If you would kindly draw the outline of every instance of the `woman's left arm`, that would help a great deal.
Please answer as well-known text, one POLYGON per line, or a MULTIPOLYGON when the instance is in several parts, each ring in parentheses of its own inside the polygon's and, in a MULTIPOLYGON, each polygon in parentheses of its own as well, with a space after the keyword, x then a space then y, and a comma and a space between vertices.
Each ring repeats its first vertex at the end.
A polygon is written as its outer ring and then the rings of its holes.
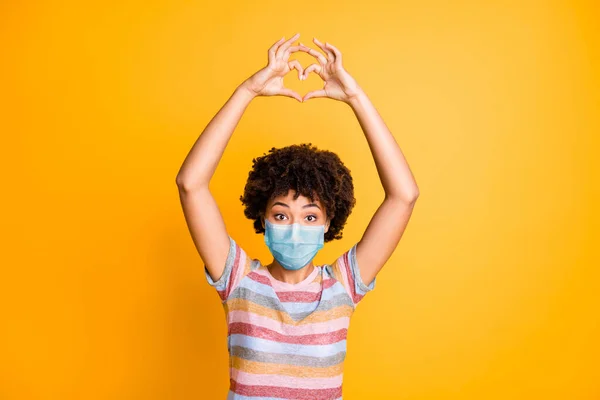
POLYGON ((365 135, 375 163, 386 196, 373 216, 356 248, 356 257, 362 279, 365 284, 370 284, 397 246, 408 223, 415 203, 419 195, 419 190, 406 160, 399 146, 376 109, 366 94, 343 67, 341 52, 334 46, 314 39, 315 44, 325 52, 327 58, 317 51, 301 44, 301 49, 316 57, 320 64, 313 64, 304 70, 303 80, 313 70, 323 79, 325 84, 323 89, 311 92, 304 96, 303 101, 317 97, 327 97, 347 103, 353 110, 365 135))
POLYGON ((363 282, 368 284, 372 281, 396 248, 408 223, 415 203, 419 195, 419 190, 406 160, 394 137, 365 93, 360 90, 357 95, 349 100, 349 104, 354 112, 366 137, 375 162, 379 177, 385 192, 385 198, 374 214, 356 248, 356 257, 363 282))

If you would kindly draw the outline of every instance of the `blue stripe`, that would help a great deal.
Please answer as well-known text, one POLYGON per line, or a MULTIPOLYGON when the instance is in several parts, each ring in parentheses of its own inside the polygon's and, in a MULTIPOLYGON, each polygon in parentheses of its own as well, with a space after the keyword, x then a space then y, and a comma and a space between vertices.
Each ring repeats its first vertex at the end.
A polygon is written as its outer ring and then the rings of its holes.
POLYGON ((301 313, 315 310, 318 305, 319 301, 315 301, 315 302, 306 303, 290 302, 283 302, 281 303, 288 313, 301 313))
POLYGON ((258 338, 242 334, 231 334, 229 338, 229 346, 239 346, 248 348, 257 351, 281 354, 291 354, 316 357, 325 357, 334 355, 346 351, 346 340, 342 340, 332 344, 322 345, 311 345, 301 344, 283 343, 261 338, 258 338))
POLYGON ((273 298, 278 299, 275 293, 270 286, 255 281, 245 276, 239 283, 238 287, 243 287, 252 291, 259 294, 273 298))
POLYGON ((322 300, 329 300, 337 295, 342 294, 347 294, 347 292, 343 285, 342 286, 341 282, 338 281, 330 287, 324 290, 322 294, 322 300))

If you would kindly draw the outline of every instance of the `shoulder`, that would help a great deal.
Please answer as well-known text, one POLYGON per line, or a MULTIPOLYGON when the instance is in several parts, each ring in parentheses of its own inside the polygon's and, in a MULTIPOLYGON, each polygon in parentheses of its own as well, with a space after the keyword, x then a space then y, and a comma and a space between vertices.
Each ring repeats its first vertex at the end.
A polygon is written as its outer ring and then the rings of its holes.
POLYGON ((230 243, 229 251, 222 276, 216 281, 212 279, 205 268, 205 273, 208 283, 216 288, 222 302, 225 302, 229 296, 238 286, 243 279, 251 272, 258 269, 262 266, 260 260, 250 257, 244 248, 243 248, 229 235, 230 243))
POLYGON ((323 265, 329 275, 341 283, 352 300, 355 306, 361 301, 366 294, 375 288, 376 279, 373 279, 368 285, 362 281, 356 257, 356 252, 357 242, 347 250, 337 257, 333 263, 323 265))

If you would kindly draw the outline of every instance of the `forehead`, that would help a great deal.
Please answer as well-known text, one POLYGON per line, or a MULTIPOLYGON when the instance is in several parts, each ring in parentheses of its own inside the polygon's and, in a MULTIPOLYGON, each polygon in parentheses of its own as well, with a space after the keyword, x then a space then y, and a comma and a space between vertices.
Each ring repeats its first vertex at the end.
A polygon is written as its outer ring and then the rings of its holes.
POLYGON ((323 206, 316 195, 313 202, 309 198, 299 194, 298 198, 294 199, 295 191, 291 189, 286 195, 281 195, 274 198, 270 199, 267 205, 270 208, 274 203, 279 202, 285 203, 291 207, 298 206, 302 206, 310 203, 314 203, 318 205, 321 209, 323 206))

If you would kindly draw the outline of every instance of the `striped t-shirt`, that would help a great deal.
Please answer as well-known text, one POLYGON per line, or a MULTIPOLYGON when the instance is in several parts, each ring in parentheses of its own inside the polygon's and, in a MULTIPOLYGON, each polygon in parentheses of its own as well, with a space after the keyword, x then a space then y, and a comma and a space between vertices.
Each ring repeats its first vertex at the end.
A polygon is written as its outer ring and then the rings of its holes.
POLYGON ((276 280, 259 260, 251 258, 230 236, 230 247, 224 272, 217 282, 213 280, 205 267, 206 279, 217 291, 225 311, 228 328, 227 340, 230 382, 227 400, 292 399, 331 400, 342 398, 343 365, 346 353, 346 341, 350 318, 357 305, 369 290, 374 289, 375 279, 367 286, 361 279, 356 260, 356 244, 337 259, 334 263, 317 266, 303 281, 293 284, 276 280))

